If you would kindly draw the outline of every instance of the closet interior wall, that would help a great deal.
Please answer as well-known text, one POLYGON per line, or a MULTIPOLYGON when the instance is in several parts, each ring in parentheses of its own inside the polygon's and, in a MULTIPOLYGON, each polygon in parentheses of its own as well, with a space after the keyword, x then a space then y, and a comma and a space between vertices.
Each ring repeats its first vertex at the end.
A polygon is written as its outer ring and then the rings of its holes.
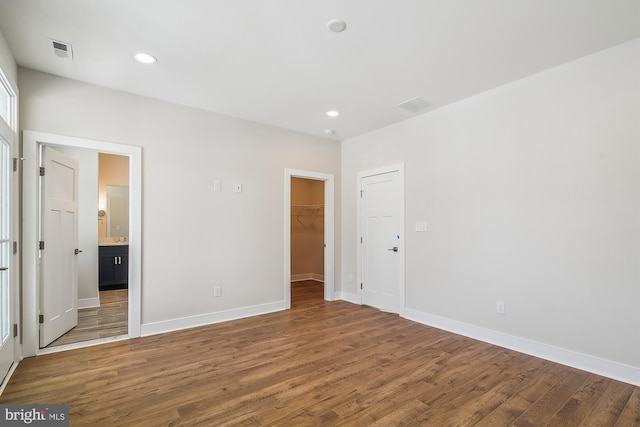
POLYGON ((323 281, 324 275, 324 182, 319 180, 296 178, 291 178, 291 281, 314 280, 323 281))

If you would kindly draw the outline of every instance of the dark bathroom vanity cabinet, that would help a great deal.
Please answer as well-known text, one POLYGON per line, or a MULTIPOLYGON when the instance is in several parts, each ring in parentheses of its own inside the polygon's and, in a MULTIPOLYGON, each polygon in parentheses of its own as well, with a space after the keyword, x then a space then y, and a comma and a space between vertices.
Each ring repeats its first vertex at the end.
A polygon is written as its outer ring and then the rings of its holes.
POLYGON ((99 247, 99 290, 122 289, 127 289, 128 285, 128 245, 105 245, 99 247))

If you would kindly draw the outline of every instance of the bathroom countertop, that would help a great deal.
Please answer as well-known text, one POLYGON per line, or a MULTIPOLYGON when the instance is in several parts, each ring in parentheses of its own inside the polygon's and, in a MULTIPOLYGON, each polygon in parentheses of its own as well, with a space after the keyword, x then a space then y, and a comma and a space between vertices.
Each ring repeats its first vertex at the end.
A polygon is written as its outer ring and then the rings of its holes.
POLYGON ((129 239, 125 237, 100 237, 98 240, 98 246, 127 246, 129 243, 129 239))

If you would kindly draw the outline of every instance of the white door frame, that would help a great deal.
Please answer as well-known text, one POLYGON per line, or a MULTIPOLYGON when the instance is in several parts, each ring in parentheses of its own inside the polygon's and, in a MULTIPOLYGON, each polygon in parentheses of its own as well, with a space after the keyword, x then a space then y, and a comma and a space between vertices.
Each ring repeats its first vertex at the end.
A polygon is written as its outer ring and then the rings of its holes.
POLYGON ((398 261, 400 264, 398 281, 399 285, 398 293, 399 301, 398 313, 403 317, 406 306, 405 295, 405 242, 406 240, 404 196, 405 191, 404 182, 404 163, 397 164, 359 172, 357 174, 357 182, 356 186, 357 190, 356 196, 357 200, 357 245, 357 292, 358 300, 362 305, 362 291, 361 287, 363 266, 361 236, 362 238, 362 181, 364 178, 399 171, 399 181, 398 185, 400 194, 398 196, 400 201, 399 212, 400 229, 405 233, 400 239, 398 243, 399 244, 398 261))
POLYGON ((85 149, 129 157, 130 190, 129 247, 129 265, 128 292, 129 296, 128 333, 129 338, 139 337, 141 333, 141 242, 142 225, 141 216, 142 176, 141 147, 74 137, 64 136, 25 130, 23 136, 23 241, 22 249, 23 263, 23 338, 22 357, 36 356, 39 352, 38 337, 39 292, 37 276, 38 272, 38 212, 39 206, 38 195, 38 146, 41 144, 53 146, 85 149))
POLYGON ((324 203, 325 207, 324 226, 324 240, 325 244, 324 253, 324 299, 328 301, 334 300, 334 175, 330 174, 308 171, 292 169, 287 168, 284 172, 284 293, 285 309, 291 309, 291 178, 300 178, 324 181, 324 203))

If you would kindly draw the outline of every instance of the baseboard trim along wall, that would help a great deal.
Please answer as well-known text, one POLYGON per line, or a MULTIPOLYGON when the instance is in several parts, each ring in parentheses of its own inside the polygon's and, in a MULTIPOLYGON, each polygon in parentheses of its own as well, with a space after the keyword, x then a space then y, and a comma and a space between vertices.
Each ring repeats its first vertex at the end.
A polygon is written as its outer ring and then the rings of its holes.
POLYGON ((485 342, 533 356, 628 383, 640 387, 640 369, 630 366, 554 346, 465 323, 411 309, 405 308, 401 313, 401 317, 423 324, 485 342))
POLYGON ((360 305, 360 302, 357 294, 354 294, 342 291, 338 291, 337 293, 336 291, 336 299, 338 299, 346 301, 351 303, 360 305))
POLYGON ((284 300, 276 302, 239 308, 217 312, 209 313, 164 321, 141 324, 141 336, 147 336, 202 326, 259 315, 284 310, 286 309, 284 300))
POLYGON ((312 280, 320 282, 324 282, 324 275, 315 273, 305 273, 303 274, 292 274, 291 277, 291 282, 297 282, 301 281, 312 280))
POLYGON ((89 308, 100 307, 100 300, 99 296, 94 298, 90 298, 78 299, 78 309, 89 308))

